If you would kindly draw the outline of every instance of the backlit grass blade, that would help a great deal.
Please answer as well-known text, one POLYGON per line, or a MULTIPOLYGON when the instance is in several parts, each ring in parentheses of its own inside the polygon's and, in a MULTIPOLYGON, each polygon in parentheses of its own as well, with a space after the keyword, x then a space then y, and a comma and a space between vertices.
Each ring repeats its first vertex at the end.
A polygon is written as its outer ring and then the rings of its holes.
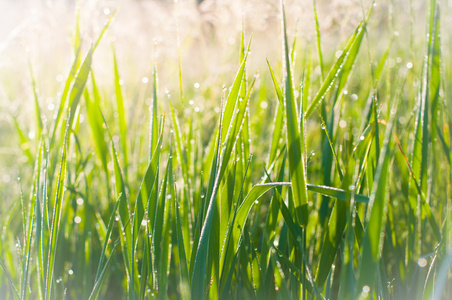
POLYGON ((133 219, 132 244, 135 249, 140 228, 143 217, 144 217, 146 204, 150 201, 151 194, 155 181, 158 180, 158 173, 160 157, 160 148, 162 140, 163 129, 160 133, 159 139, 157 142, 158 146, 153 154, 141 184, 135 203, 135 209, 133 219))
POLYGON ((120 133, 121 147, 123 156, 125 181, 127 182, 128 174, 127 176, 128 162, 128 153, 127 130, 126 117, 126 113, 122 91, 117 61, 115 52, 114 47, 112 47, 114 68, 114 81, 116 102, 117 108, 119 128, 120 133))
MULTIPOLYGON (((95 282, 101 280, 101 274, 103 265, 103 261, 104 261, 107 248, 108 245, 110 241, 111 235, 116 214, 122 195, 120 195, 117 200, 114 207, 110 217, 108 225, 106 229, 106 232, 102 249, 99 260, 99 262, 95 278, 95 282)), ((112 255, 112 253, 110 253, 110 258, 112 255)))
POLYGON ((41 111, 38 99, 38 96, 37 91, 35 78, 33 72, 31 65, 30 66, 30 73, 32 84, 33 93, 34 99, 35 109, 37 129, 38 129, 37 137, 40 137, 41 133, 43 129, 43 124, 41 115, 41 111))
MULTIPOLYGON (((309 191, 315 192, 320 194, 338 199, 338 200, 347 201, 347 200, 351 193, 350 191, 345 191, 345 190, 332 187, 316 185, 311 184, 307 184, 307 187, 309 191)), ((355 201, 363 203, 368 203, 369 201, 369 197, 359 194, 355 194, 354 197, 355 197, 355 201)))
MULTIPOLYGON (((206 218, 201 231, 201 234, 194 264, 194 268, 192 278, 192 298, 201 298, 204 291, 204 279, 195 279, 195 276, 200 276, 205 277, 205 270, 206 266, 205 261, 199 261, 203 259, 201 255, 206 256, 208 251, 212 255, 210 251, 214 250, 208 245, 210 239, 209 235, 213 234, 216 224, 213 223, 213 217, 217 208, 216 207, 216 198, 220 183, 224 175, 235 144, 239 137, 240 129, 242 126, 251 88, 248 92, 246 99, 242 99, 238 101, 239 108, 233 114, 227 131, 220 125, 220 132, 226 131, 227 135, 224 139, 223 149, 221 152, 220 162, 217 174, 213 173, 211 174, 211 182, 213 182, 212 178, 214 178, 214 183, 207 194, 208 195, 209 203, 206 214, 206 218)), ((242 76, 246 57, 239 70, 240 70, 237 76, 242 76)), ((218 143, 223 139, 220 134, 218 138, 218 143)), ((219 145, 217 145, 217 149, 220 150, 219 145)), ((219 251, 215 252, 219 255, 219 251)), ((225 117, 227 112, 225 111, 225 117)), ((230 94, 231 97, 232 90, 230 94)))
POLYGON ((80 99, 83 94, 86 82, 87 82, 89 73, 90 73, 92 61, 93 49, 94 48, 90 48, 77 74, 69 96, 69 100, 68 105, 70 109, 69 120, 69 125, 71 129, 73 126, 73 122, 74 118, 80 99))
MULTIPOLYGON (((330 90, 341 71, 343 67, 344 62, 356 40, 360 41, 362 37, 362 33, 369 18, 372 8, 368 12, 366 19, 361 22, 355 30, 344 49, 343 49, 342 53, 333 66, 321 86, 314 99, 310 104, 307 109, 304 113, 305 118, 308 118, 324 98, 327 92, 330 90)), ((353 61, 355 60, 359 47, 360 43, 356 44, 356 52, 351 53, 349 64, 353 65, 353 61)))
POLYGON ((438 113, 441 77, 441 53, 440 30, 440 9, 438 1, 432 0, 430 2, 430 18, 429 47, 428 52, 430 69, 429 72, 429 82, 428 87, 430 94, 428 95, 432 109, 431 131, 432 149, 435 150, 435 146, 434 146, 437 134, 438 113))
POLYGON ((247 54, 242 62, 238 71, 236 75, 233 83, 225 103, 224 111, 222 115, 222 121, 223 125, 221 134, 223 143, 226 138, 226 134, 229 129, 232 120, 236 105, 239 99, 240 88, 243 82, 243 77, 247 58, 247 54))
POLYGON ((59 128, 59 121, 63 113, 66 106, 66 103, 69 91, 70 91, 71 85, 77 73, 78 67, 79 65, 80 49, 78 49, 75 55, 75 58, 72 65, 69 73, 67 77, 63 91, 61 95, 61 98, 55 118, 50 145, 53 145, 54 140, 56 136, 57 129, 59 128))
MULTIPOLYGON (((59 126, 59 122, 62 115, 66 106, 67 97, 73 81, 77 73, 79 65, 80 57, 80 51, 81 51, 80 47, 76 49, 75 58, 72 65, 69 73, 65 82, 65 85, 62 93, 60 102, 55 118, 51 139, 50 145, 53 145, 56 135, 56 131, 59 126)), ((111 21, 115 14, 112 14, 109 20, 105 24, 94 46, 90 52, 92 52, 96 49, 104 34, 109 26, 111 21)), ((75 111, 71 112, 75 114, 75 111)), ((77 41, 77 36, 75 38, 77 41)), ((78 43, 76 41, 75 45, 78 43)), ((77 27, 78 29, 78 24, 77 27)))
POLYGON ((281 109, 285 107, 284 103, 284 97, 282 93, 276 78, 268 60, 267 59, 267 64, 271 75, 275 90, 281 109))
POLYGON ((106 262, 104 267, 103 267, 102 271, 99 275, 98 279, 96 280, 92 291, 90 295, 89 300, 93 299, 97 299, 100 287, 105 277, 106 271, 107 271, 113 257, 114 257, 113 253, 114 254, 119 243, 117 241, 114 245, 110 255, 106 262))
POLYGON ((242 231, 251 209, 252 209, 253 205, 258 203, 260 197, 272 188, 284 185, 288 185, 288 183, 283 183, 280 182, 276 183, 258 184, 253 187, 245 198, 235 214, 232 217, 231 221, 229 222, 228 229, 226 236, 221 238, 225 243, 222 248, 220 260, 220 267, 222 271, 221 275, 222 277, 222 281, 228 277, 231 267, 233 267, 232 263, 233 259, 239 248, 241 240, 242 231))
MULTIPOLYGON (((27 226, 25 244, 24 242, 25 250, 23 268, 22 272, 21 289, 21 299, 25 299, 27 295, 28 280, 30 263, 32 247, 32 240, 34 231, 36 211, 39 207, 39 201, 38 197, 40 197, 41 171, 41 167, 43 155, 43 142, 41 138, 37 157, 34 175, 34 181, 32 195, 30 201, 28 216, 27 221, 27 225, 24 222, 24 226, 27 226)), ((23 210, 25 218, 25 207, 23 210)))
POLYGON ((107 20, 102 28, 101 32, 100 32, 98 37, 93 47, 94 51, 97 48, 102 38, 106 32, 110 25, 112 21, 116 14, 116 11, 114 11, 107 20))
POLYGON ((188 173, 187 160, 186 152, 182 148, 182 141, 180 129, 179 122, 174 110, 171 100, 169 101, 170 107, 172 120, 174 131, 176 147, 177 155, 181 165, 182 170, 182 174, 184 178, 185 181, 188 181, 189 175, 188 173))
POLYGON ((8 281, 17 299, 22 299, 19 294, 18 290, 15 284, 14 285, 14 281, 11 276, 8 270, 8 269, 4 263, 2 259, 0 259, 0 266, 2 269, 7 278, 8 281))
POLYGON ((30 146, 31 148, 31 142, 27 136, 25 135, 18 122, 16 118, 13 117, 13 119, 14 125, 18 134, 20 142, 20 147, 23 152, 27 158, 29 162, 32 162, 33 160, 31 151, 30 146))
POLYGON ((190 291, 190 281, 189 277, 185 246, 184 245, 184 241, 183 232, 180 214, 177 201, 176 203, 175 201, 176 219, 177 241, 179 253, 180 275, 180 287, 183 300, 184 299, 190 299, 189 295, 190 291))
POLYGON ((364 298, 369 298, 374 291, 376 274, 383 245, 383 240, 386 221, 388 201, 389 201, 388 192, 388 183, 390 170, 392 145, 391 147, 391 140, 393 127, 393 123, 396 117, 395 109, 392 113, 387 127, 383 144, 376 171, 374 183, 369 201, 369 205, 366 220, 367 226, 363 240, 362 255, 359 270, 359 277, 357 285, 357 293, 361 294, 364 298))
POLYGON ((158 85, 158 81, 157 68, 154 64, 153 75, 153 89, 151 109, 150 128, 150 157, 151 157, 155 150, 156 144, 157 146, 158 134, 158 120, 157 113, 158 85))
POLYGON ((317 45, 318 55, 320 70, 320 79, 322 83, 324 80, 324 67, 322 50, 321 45, 321 40, 320 29, 317 10, 316 0, 313 1, 314 17, 315 21, 316 37, 316 41, 317 45))
POLYGON ((286 30, 286 20, 283 0, 281 3, 282 13, 282 20, 284 59, 284 68, 285 96, 286 126, 286 141, 288 146, 289 168, 292 191, 297 219, 300 225, 306 226, 308 221, 308 216, 307 193, 305 173, 304 144, 304 136, 300 133, 303 132, 301 125, 305 122, 302 115, 299 123, 296 100, 294 94, 293 80, 292 76, 287 35, 286 30))
POLYGON ((86 102, 86 109, 88 121, 90 125, 93 137, 94 142, 96 147, 96 152, 102 164, 103 169, 107 177, 109 173, 107 165, 107 161, 108 147, 105 141, 104 129, 102 127, 103 122, 102 118, 100 114, 100 110, 99 106, 95 102, 91 100, 88 90, 86 89, 84 93, 84 98, 86 102))
POLYGON ((168 250, 170 239, 169 231, 171 222, 169 222, 170 211, 170 204, 172 197, 169 185, 171 185, 172 179, 170 179, 170 175, 172 172, 172 167, 171 158, 169 158, 165 172, 165 176, 161 185, 161 190, 156 207, 154 229, 153 227, 152 242, 154 259, 156 274, 154 274, 154 287, 158 292, 158 297, 163 300, 166 296, 167 272, 168 257, 169 255, 168 250))
MULTIPOLYGON (((212 228, 212 220, 216 207, 217 201, 215 200, 217 195, 219 182, 217 172, 220 153, 222 125, 222 119, 221 117, 215 140, 214 157, 212 160, 211 171, 207 193, 209 202, 206 203, 207 209, 203 224, 202 219, 198 220, 197 228, 200 228, 199 237, 197 240, 197 246, 194 242, 194 248, 192 251, 192 256, 190 265, 191 275, 191 299, 202 299, 205 295, 206 274, 207 260, 209 248, 209 241, 212 228)), ((201 206, 199 210, 202 213, 204 210, 201 206)))
POLYGON ((67 166, 67 153, 70 124, 70 116, 68 116, 68 121, 66 127, 64 140, 60 164, 60 168, 58 173, 56 190, 55 197, 55 201, 53 205, 53 214, 50 229, 50 235, 47 258, 47 271, 45 277, 45 299, 51 299, 52 285, 54 281, 54 275, 55 259, 60 226, 61 215, 62 211, 64 194, 64 183, 66 178, 67 166))

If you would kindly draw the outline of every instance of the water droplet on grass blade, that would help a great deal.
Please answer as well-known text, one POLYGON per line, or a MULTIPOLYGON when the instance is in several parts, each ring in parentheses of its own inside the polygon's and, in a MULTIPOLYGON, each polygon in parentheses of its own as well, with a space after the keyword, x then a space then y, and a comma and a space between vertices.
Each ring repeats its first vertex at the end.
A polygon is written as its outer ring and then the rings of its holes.
POLYGON ((365 285, 362 290, 361 296, 364 297, 366 297, 368 295, 370 291, 370 287, 366 285, 365 285))
POLYGON ((426 267, 427 265, 427 260, 424 258, 420 258, 418 261, 418 266, 422 268, 426 267))

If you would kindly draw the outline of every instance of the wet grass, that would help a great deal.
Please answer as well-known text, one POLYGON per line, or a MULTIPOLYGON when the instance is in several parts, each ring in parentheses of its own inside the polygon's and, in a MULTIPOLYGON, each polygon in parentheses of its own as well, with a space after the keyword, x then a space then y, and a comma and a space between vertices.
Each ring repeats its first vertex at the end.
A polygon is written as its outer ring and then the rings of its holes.
POLYGON ((322 50, 320 23, 314 1, 316 40, 312 45, 302 45, 289 37, 284 2, 281 6, 281 59, 270 58, 262 63, 261 78, 247 74, 247 62, 253 49, 252 39, 242 32, 236 74, 230 74, 229 86, 184 86, 183 49, 179 44, 178 72, 173 77, 177 90, 159 93, 159 71, 156 64, 151 75, 152 95, 149 107, 144 101, 128 102, 120 74, 121 66, 113 45, 113 83, 98 87, 93 64, 96 50, 114 17, 105 26, 96 42, 87 48, 80 33, 77 15, 73 41, 75 55, 62 89, 54 118, 44 121, 36 85, 42 78, 34 77, 31 67, 36 139, 30 140, 20 118, 13 118, 20 154, 27 159, 21 167, 21 195, 10 195, 9 209, 1 213, 0 292, 5 298, 80 299, 138 299, 148 298, 171 299, 447 299, 451 288, 450 206, 452 173, 450 88, 449 53, 442 53, 440 4, 433 0, 428 3, 427 32, 423 55, 415 56, 411 45, 399 45, 395 37, 380 42, 387 46, 381 52, 370 36, 373 5, 363 9, 362 20, 336 53, 333 61, 322 50), (208 106, 202 109, 190 99, 202 95, 206 101, 215 101, 219 109, 208 106), (403 56, 407 63, 396 63, 396 55, 403 56), (213 89, 218 97, 210 100, 213 89))

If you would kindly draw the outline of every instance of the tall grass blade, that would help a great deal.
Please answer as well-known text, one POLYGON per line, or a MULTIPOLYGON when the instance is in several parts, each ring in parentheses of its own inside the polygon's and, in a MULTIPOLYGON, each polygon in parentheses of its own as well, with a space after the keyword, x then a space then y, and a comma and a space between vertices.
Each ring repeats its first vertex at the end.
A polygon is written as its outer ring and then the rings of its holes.
POLYGON ((289 168, 292 186, 291 185, 297 219, 300 225, 306 226, 308 221, 307 188, 306 189, 305 166, 304 151, 305 145, 304 136, 302 136, 304 119, 301 115, 300 123, 297 114, 297 106, 294 91, 293 82, 286 29, 286 19, 285 15, 284 2, 281 2, 282 16, 282 21, 284 58, 285 74, 284 72, 285 92, 285 98, 286 124, 287 128, 286 135, 286 141, 288 146, 289 168))

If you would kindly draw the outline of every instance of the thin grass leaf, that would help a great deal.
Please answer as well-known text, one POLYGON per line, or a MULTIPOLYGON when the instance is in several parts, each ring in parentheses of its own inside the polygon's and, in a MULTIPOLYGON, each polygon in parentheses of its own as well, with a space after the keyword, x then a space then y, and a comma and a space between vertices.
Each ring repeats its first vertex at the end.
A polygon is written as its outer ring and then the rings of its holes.
POLYGON ((292 185, 292 192, 294 201, 296 217, 300 225, 306 226, 308 221, 308 216, 307 193, 305 173, 304 145, 305 145, 304 137, 301 133, 303 129, 304 120, 302 115, 300 123, 297 114, 297 106, 294 91, 290 60, 289 56, 288 43, 286 29, 286 20, 283 0, 281 6, 283 16, 282 19, 282 26, 284 41, 283 40, 285 75, 284 73, 285 91, 285 98, 286 124, 287 128, 286 135, 286 141, 288 146, 289 166, 290 178, 292 185))
MULTIPOLYGON (((24 260, 22 273, 21 290, 21 299, 25 299, 27 293, 29 270, 29 266, 31 255, 32 238, 34 233, 35 219, 36 212, 39 207, 39 201, 40 191, 39 187, 41 183, 40 177, 41 173, 41 168, 43 153, 43 142, 41 138, 37 157, 34 175, 34 181, 32 195, 30 203, 29 212, 27 220, 27 227, 26 234, 24 260)), ((25 213, 25 208, 23 212, 25 213)))
POLYGON ((39 138, 43 129, 43 124, 41 115, 41 111, 38 99, 37 89, 36 87, 36 83, 32 68, 30 63, 29 70, 30 68, 30 75, 32 83, 33 94, 34 98, 35 109, 36 121, 36 126, 38 130, 37 138, 38 137, 39 138))
MULTIPOLYGON (((345 190, 332 187, 316 185, 311 184, 307 184, 307 187, 309 191, 315 192, 326 196, 335 198, 339 200, 346 201, 350 198, 351 192, 349 191, 345 191, 345 190)), ((363 203, 368 203, 369 201, 369 197, 359 194, 354 194, 355 200, 355 201, 363 203)))
POLYGON ((367 226, 363 240, 362 256, 359 271, 359 277, 357 285, 357 292, 360 293, 366 285, 369 289, 364 297, 369 297, 373 291, 379 260, 381 256, 381 250, 383 246, 383 239, 386 220, 388 200, 387 189, 387 185, 389 177, 391 157, 391 140, 394 120, 397 114, 393 111, 387 127, 381 155, 377 167, 374 183, 369 201, 367 220, 367 226))
POLYGON ((115 242, 110 255, 106 262, 104 267, 99 275, 99 276, 95 282, 93 289, 89 297, 89 300, 93 299, 97 299, 100 287, 105 277, 107 271, 113 257, 114 257, 113 253, 114 254, 119 243, 118 241, 116 242, 115 242))
POLYGON ((122 153, 123 154, 125 179, 127 183, 128 158, 127 139, 127 129, 126 116, 126 112, 124 104, 124 100, 122 92, 118 67, 115 50, 112 46, 114 69, 114 81, 116 101, 119 127, 122 153))
POLYGON ((9 283, 17 299, 22 299, 19 294, 18 290, 8 270, 8 269, 4 263, 2 259, 0 259, 0 265, 3 271, 6 276, 9 283))
POLYGON ((68 120, 66 127, 63 146, 60 165, 57 182, 52 220, 50 228, 50 235, 47 258, 47 268, 45 278, 45 299, 51 299, 52 286, 54 279, 55 255, 56 257, 57 244, 59 233, 64 194, 64 183, 67 172, 67 153, 70 123, 71 118, 68 115, 68 120))
POLYGON ((357 48, 356 47, 356 52, 351 53, 349 64, 353 65, 355 59, 359 48, 360 43, 354 44, 357 39, 359 42, 362 37, 362 31, 364 30, 371 13, 372 7, 368 13, 367 17, 359 24, 350 38, 342 53, 333 66, 330 71, 316 95, 314 99, 308 107, 303 116, 307 119, 321 102, 324 98, 326 94, 333 85, 335 81, 341 72, 345 58, 349 55, 351 47, 355 44, 357 48))

